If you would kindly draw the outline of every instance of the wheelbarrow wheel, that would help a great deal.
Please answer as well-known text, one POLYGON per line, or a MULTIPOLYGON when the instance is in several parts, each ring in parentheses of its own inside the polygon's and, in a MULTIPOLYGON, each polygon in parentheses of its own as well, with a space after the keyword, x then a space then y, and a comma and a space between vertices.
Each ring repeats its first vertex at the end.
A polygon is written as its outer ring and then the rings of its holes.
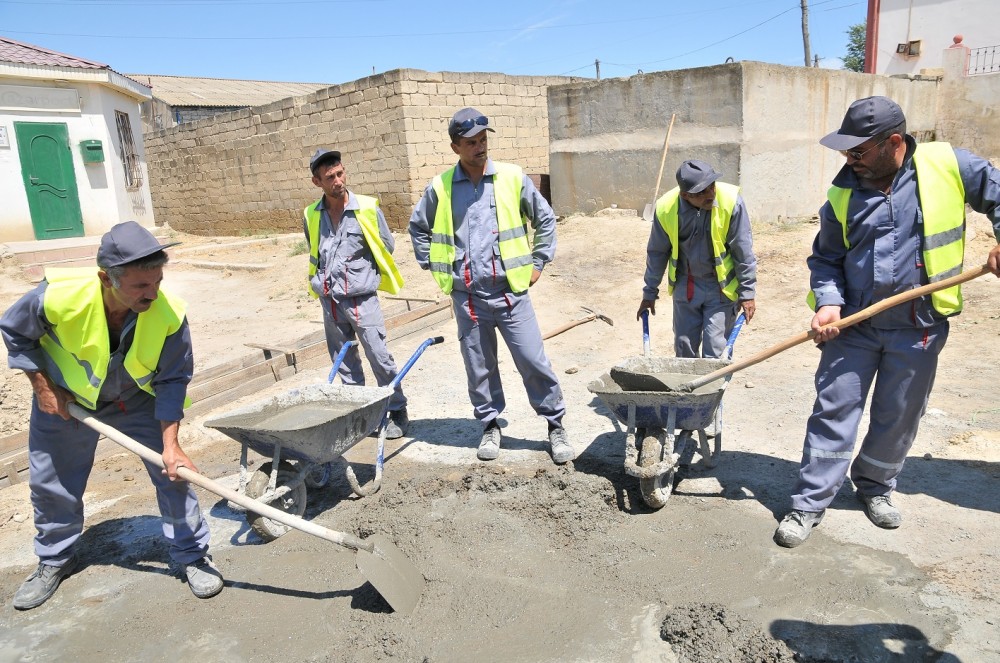
MULTIPOLYGON (((643 500, 650 508, 659 509, 666 505, 672 491, 676 467, 672 467, 667 473, 658 476, 649 478, 640 478, 640 492, 643 500)), ((643 434, 639 458, 639 467, 647 467, 653 465, 663 460, 663 452, 665 443, 666 433, 663 429, 654 429, 640 430, 643 434)))
MULTIPOLYGON (((287 513, 300 517, 305 513, 307 488, 304 483, 300 483, 279 498, 272 501, 270 505, 287 513)), ((246 519, 253 530, 266 542, 273 541, 287 532, 289 527, 247 509, 246 519)), ((273 463, 269 462, 261 465, 248 482, 245 491, 246 496, 256 499, 264 495, 267 490, 273 463)), ((298 471, 289 463, 282 461, 278 468, 278 473, 275 488, 279 488, 290 483, 298 477, 298 471)))

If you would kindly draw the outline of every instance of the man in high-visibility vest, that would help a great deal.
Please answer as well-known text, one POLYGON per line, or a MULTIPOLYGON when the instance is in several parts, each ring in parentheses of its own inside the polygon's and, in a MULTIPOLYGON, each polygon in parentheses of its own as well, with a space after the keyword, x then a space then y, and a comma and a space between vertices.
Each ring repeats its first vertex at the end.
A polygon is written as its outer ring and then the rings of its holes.
MULTIPOLYGON (((319 149, 309 161, 313 184, 323 190, 323 196, 304 209, 303 226, 310 251, 308 291, 322 303, 325 336, 331 360, 335 360, 345 343, 356 339, 364 350, 378 386, 388 386, 398 374, 394 359, 387 347, 385 322, 377 292, 383 290, 391 294, 399 292, 403 282, 392 256, 394 240, 376 198, 353 193, 347 187, 347 173, 339 151, 319 149)), ((408 429, 407 399, 398 383, 388 403, 389 416, 385 430, 387 439, 401 438, 408 429)), ((356 345, 348 350, 338 371, 344 385, 365 385, 365 377, 358 349, 356 345)))
POLYGON ((467 377, 467 385, 475 416, 484 427, 476 456, 483 461, 498 457, 502 435, 497 418, 506 407, 498 365, 497 332, 503 337, 524 384, 532 409, 547 420, 550 451, 553 461, 561 465, 576 457, 562 423, 566 408, 559 382, 545 353, 538 324, 527 289, 540 278, 544 265, 554 258, 556 219, 550 206, 518 166, 491 161, 488 156, 489 119, 475 108, 463 108, 454 114, 448 128, 452 151, 460 157, 457 165, 432 180, 410 217, 409 230, 417 262, 422 268, 430 270, 442 292, 451 296, 467 377), (533 243, 529 243, 527 223, 534 229, 533 243))
POLYGON ((961 288, 954 286, 886 310, 842 330, 829 325, 889 297, 961 273, 965 246, 965 204, 990 217, 998 244, 987 255, 987 265, 1000 277, 1000 172, 986 160, 945 143, 918 143, 907 132, 902 108, 886 96, 872 96, 852 102, 839 129, 825 136, 819 143, 846 156, 846 164, 835 177, 826 202, 820 210, 820 225, 809 259, 813 332, 822 352, 815 378, 817 394, 812 414, 808 420, 799 475, 792 497, 792 508, 774 533, 775 543, 790 548, 802 544, 821 520, 850 471, 856 496, 869 520, 882 529, 896 529, 903 517, 891 497, 929 399, 939 357, 949 334, 949 318, 962 310, 961 288), (853 455, 859 424, 870 391, 870 423, 856 459, 853 455))
POLYGON ((198 598, 212 597, 223 589, 223 580, 208 554, 210 532, 193 489, 176 474, 179 467, 199 471, 178 443, 178 430, 193 369, 192 345, 183 301, 160 288, 168 248, 134 220, 116 225, 103 236, 97 255, 98 269, 49 269, 42 283, 11 306, 0 319, 0 331, 8 351, 8 367, 24 371, 34 390, 29 428, 29 483, 37 530, 33 545, 40 564, 15 593, 13 606, 23 611, 39 606, 52 596, 63 579, 79 568, 75 547, 84 525, 84 492, 94 461, 98 433, 71 418, 67 405, 74 402, 93 412, 93 416, 162 455, 165 471, 146 462, 146 469, 155 488, 170 556, 178 572, 198 598))
POLYGON ((675 356, 683 358, 723 357, 728 336, 741 308, 750 322, 755 311, 756 259, 753 251, 750 219, 738 187, 716 181, 722 176, 709 163, 698 160, 686 160, 676 172, 677 186, 658 200, 648 242, 643 292, 637 318, 646 310, 654 314, 662 278, 667 277, 668 295, 672 295, 675 356))

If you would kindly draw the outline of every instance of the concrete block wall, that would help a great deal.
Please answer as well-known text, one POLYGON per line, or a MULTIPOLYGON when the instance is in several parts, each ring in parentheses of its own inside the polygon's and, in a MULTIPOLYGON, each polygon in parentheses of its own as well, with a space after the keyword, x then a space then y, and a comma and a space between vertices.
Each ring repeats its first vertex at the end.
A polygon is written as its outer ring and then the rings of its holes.
POLYGON ((723 181, 740 185, 754 222, 813 216, 819 210, 832 177, 843 164, 843 157, 818 145, 819 138, 838 127, 849 104, 855 99, 880 93, 897 99, 906 113, 911 133, 934 135, 936 82, 895 79, 843 71, 773 65, 755 62, 741 62, 710 67, 643 74, 622 79, 565 84, 548 88, 552 203, 557 214, 588 213, 614 205, 639 211, 652 201, 670 115, 676 115, 663 172, 660 196, 676 185, 674 174, 682 161, 693 158, 708 161, 723 173, 723 181))
POLYGON ((308 160, 318 146, 341 150, 348 173, 348 186, 356 192, 379 197, 388 222, 394 230, 404 230, 413 206, 432 177, 458 161, 448 144, 447 123, 454 111, 469 104, 486 113, 497 133, 491 135, 491 155, 495 160, 516 162, 530 173, 548 173, 547 86, 567 82, 565 77, 522 77, 491 73, 435 73, 402 68, 253 109, 242 110, 148 134, 145 139, 156 220, 178 230, 200 234, 237 234, 300 230, 302 208, 322 194, 310 181, 308 160))

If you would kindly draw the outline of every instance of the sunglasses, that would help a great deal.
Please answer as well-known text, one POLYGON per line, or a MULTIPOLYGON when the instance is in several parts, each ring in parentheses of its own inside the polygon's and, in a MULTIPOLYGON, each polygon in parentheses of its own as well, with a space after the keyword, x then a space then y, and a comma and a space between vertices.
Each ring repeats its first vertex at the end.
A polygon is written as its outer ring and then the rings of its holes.
POLYGON ((457 122, 452 125, 451 132, 454 135, 466 132, 470 130, 475 126, 488 126, 489 121, 487 117, 482 115, 475 118, 471 118, 460 122, 457 122))
POLYGON ((846 151, 844 150, 839 151, 843 156, 848 157, 856 161, 861 160, 864 156, 866 154, 883 144, 890 137, 888 137, 862 152, 851 150, 846 151))

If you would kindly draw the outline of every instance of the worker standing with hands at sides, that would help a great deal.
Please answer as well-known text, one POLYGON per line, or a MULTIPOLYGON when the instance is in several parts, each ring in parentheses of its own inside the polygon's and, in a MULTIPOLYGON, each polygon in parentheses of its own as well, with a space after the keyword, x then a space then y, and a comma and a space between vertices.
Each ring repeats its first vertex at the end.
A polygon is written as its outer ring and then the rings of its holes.
MULTIPOLYGON (((365 352, 377 383, 381 387, 389 385, 399 372, 386 344, 387 338, 384 318, 377 293, 379 289, 395 295, 402 288, 403 280, 392 257, 394 240, 376 198, 353 193, 347 187, 347 173, 340 152, 320 148, 309 161, 313 184, 323 190, 323 197, 304 208, 303 227, 309 247, 308 293, 321 301, 326 339, 331 361, 335 360, 346 342, 357 340, 365 352)), ((397 439, 404 436, 408 427, 407 399, 398 384, 389 400, 386 439, 397 439)), ((364 386, 365 378, 357 345, 347 351, 338 371, 343 384, 364 386)))
POLYGON ((29 427, 29 484, 36 529, 34 548, 40 564, 14 594, 13 606, 20 611, 39 607, 54 594, 63 579, 78 569, 80 561, 75 548, 84 528, 84 491, 94 463, 99 433, 72 418, 67 405, 74 403, 91 411, 94 417, 161 455, 165 469, 143 461, 156 492, 164 533, 177 574, 187 582, 195 596, 206 599, 223 591, 223 579, 208 554, 210 532, 192 487, 177 476, 178 467, 199 471, 180 446, 177 435, 194 366, 185 302, 160 288, 169 244, 161 245, 149 231, 132 220, 115 225, 102 237, 97 256, 97 268, 47 268, 44 281, 9 308, 0 319, 0 331, 7 349, 9 368, 23 370, 34 390, 29 427))
POLYGON ((520 373, 532 408, 547 421, 551 457, 558 465, 574 459, 576 455, 562 423, 566 408, 561 388, 544 350, 541 333, 527 289, 540 278, 544 265, 554 259, 556 219, 550 206, 518 166, 493 162, 488 156, 489 119, 475 108, 464 108, 455 113, 448 125, 451 150, 460 157, 457 165, 432 180, 414 210, 408 224, 416 259, 421 268, 430 270, 441 291, 451 296, 474 414, 484 427, 476 456, 483 461, 498 458, 502 435, 497 418, 506 407, 498 364, 497 332, 503 338, 520 373), (527 224, 534 230, 533 245, 529 244, 527 224))
POLYGON ((675 356, 682 358, 722 358, 728 337, 742 308, 748 323, 755 314, 756 260, 753 250, 750 219, 738 187, 717 181, 722 176, 710 164, 699 160, 689 160, 682 163, 676 173, 677 186, 658 199, 648 242, 644 286, 637 319, 647 310, 654 315, 662 279, 667 276, 667 293, 673 297, 673 321, 675 356))
POLYGON ((815 312, 810 326, 822 352, 815 379, 816 400, 807 424, 799 475, 792 497, 792 507, 773 535, 777 545, 790 548, 801 545, 820 522, 850 471, 856 494, 869 520, 879 528, 894 529, 902 524, 902 514, 891 497, 928 402, 940 353, 949 335, 949 318, 963 310, 961 287, 957 285, 882 311, 869 319, 843 329, 828 326, 891 296, 959 274, 963 268, 965 244, 965 204, 990 217, 998 244, 986 256, 989 269, 1000 277, 1000 172, 986 160, 943 142, 918 143, 908 133, 902 108, 886 96, 873 96, 852 102, 839 129, 823 137, 819 143, 844 155, 847 162, 836 176, 820 211, 820 226, 807 262, 810 270, 810 300, 815 312), (859 424, 870 391, 870 423, 857 457, 852 460, 859 424))

